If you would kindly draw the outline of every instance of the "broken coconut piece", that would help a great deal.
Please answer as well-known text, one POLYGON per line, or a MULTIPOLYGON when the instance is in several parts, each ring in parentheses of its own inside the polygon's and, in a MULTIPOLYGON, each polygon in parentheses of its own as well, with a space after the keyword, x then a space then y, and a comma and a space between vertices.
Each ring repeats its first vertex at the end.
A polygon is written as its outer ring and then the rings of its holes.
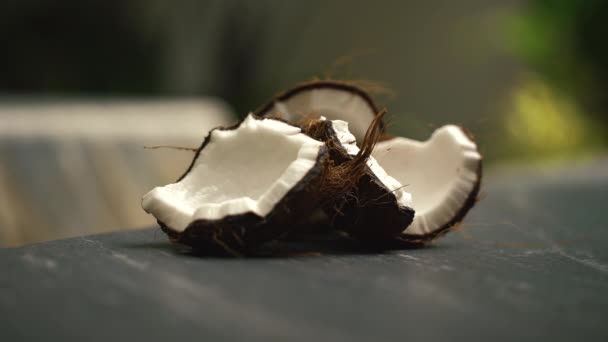
POLYGON ((333 198, 325 202, 324 210, 330 218, 334 228, 348 232, 350 235, 363 241, 370 241, 383 240, 401 233, 412 221, 414 216, 414 211, 411 207, 411 196, 397 180, 387 174, 370 154, 380 134, 378 125, 385 113, 380 113, 372 122, 364 137, 361 150, 356 144, 356 138, 348 129, 348 123, 341 120, 327 120, 323 117, 318 120, 311 120, 304 128, 304 132, 321 141, 325 141, 328 146, 331 161, 327 174, 325 188, 332 189, 333 198))
POLYGON ((482 169, 482 157, 471 134, 460 126, 448 125, 436 130, 428 141, 421 142, 400 137, 377 143, 372 154, 386 171, 390 175, 405 185, 414 198, 413 207, 416 212, 413 223, 398 237, 403 241, 415 243, 424 243, 443 235, 460 223, 476 202, 481 183, 482 169))
MULTIPOLYGON (((276 116, 297 123, 302 123, 311 117, 316 118, 322 115, 330 120, 340 120, 347 121, 350 125, 350 130, 358 140, 362 141, 368 128, 379 111, 371 97, 365 91, 358 87, 343 81, 323 80, 325 81, 314 81, 303 83, 278 95, 269 102, 256 111, 256 115, 270 117, 276 116)), ((383 125, 381 121, 379 127, 383 130, 383 125)))
POLYGON ((155 188, 142 197, 142 206, 145 211, 155 216, 162 228, 173 241, 211 252, 224 251, 233 254, 247 253, 249 249, 279 236, 287 230, 295 220, 309 215, 318 205, 317 190, 324 178, 329 152, 324 144, 302 133, 299 128, 279 120, 259 118, 250 114, 240 123, 233 127, 213 129, 206 137, 185 174, 175 183, 155 188))

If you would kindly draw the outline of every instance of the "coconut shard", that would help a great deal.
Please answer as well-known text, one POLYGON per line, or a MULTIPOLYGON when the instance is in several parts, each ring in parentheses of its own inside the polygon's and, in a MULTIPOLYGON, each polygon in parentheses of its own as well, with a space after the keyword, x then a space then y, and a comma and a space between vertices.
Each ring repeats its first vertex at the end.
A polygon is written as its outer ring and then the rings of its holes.
POLYGON ((414 211, 411 207, 411 196, 397 180, 387 174, 371 154, 381 133, 379 124, 385 112, 381 112, 372 122, 365 135, 360 148, 356 145, 356 138, 348 129, 348 123, 341 120, 328 120, 323 117, 317 120, 308 121, 307 125, 303 127, 305 133, 317 139, 325 142, 329 148, 330 162, 325 184, 326 192, 333 194, 322 208, 330 219, 333 228, 347 232, 352 236, 367 242, 381 241, 401 233, 408 226, 412 223, 414 216, 414 211))
MULTIPOLYGON (((316 119, 322 116, 326 117, 330 120, 341 120, 349 123, 349 129, 359 142, 361 142, 375 117, 380 112, 373 100, 364 90, 347 82, 331 80, 304 82, 291 89, 277 95, 255 112, 257 116, 274 117, 280 117, 295 123, 304 123, 308 119, 316 119)), ((384 131, 384 123, 380 122, 380 129, 384 131)))
MULTIPOLYGON (((421 142, 401 137, 389 138, 384 134, 381 141, 374 145, 372 155, 367 162, 368 172, 349 193, 349 200, 339 202, 331 216, 340 228, 366 241, 389 241, 393 239, 409 244, 421 244, 434 240, 457 226, 476 203, 481 184, 482 168, 482 159, 472 135, 465 129, 458 126, 448 125, 436 130, 428 141, 421 142), (394 225, 384 225, 389 220, 377 219, 382 216, 387 218, 404 207, 410 207, 416 212, 413 221, 404 220, 396 229, 394 225), (395 198, 371 190, 368 185, 381 179, 385 189, 391 190, 395 198), (400 209, 389 206, 376 212, 382 199, 401 204, 400 209), (404 200, 398 186, 404 187, 411 195, 411 203, 404 200)), ((357 147, 353 142, 355 138, 361 141, 379 111, 372 98, 362 89, 342 81, 314 81, 301 84, 277 96, 256 112, 260 115, 284 117, 295 122, 309 122, 311 114, 322 115, 328 119, 324 126, 330 126, 337 136, 342 149, 351 157, 357 147), (346 120, 350 125, 354 134, 349 134, 345 124, 340 120, 346 120)), ((340 160, 339 155, 330 147, 331 160, 340 160)))
POLYGON ((416 212, 413 223, 398 236, 399 240, 412 243, 423 243, 436 239, 458 226, 468 212, 476 204, 481 184, 482 172, 482 157, 478 150, 473 136, 464 128, 454 125, 446 125, 436 130, 428 140, 424 142, 398 137, 378 143, 374 149, 373 155, 387 173, 406 185, 413 198, 413 207, 416 212))
POLYGON ((247 254, 254 248, 285 233, 297 220, 306 218, 317 208, 320 201, 318 190, 325 178, 329 155, 326 145, 302 133, 300 128, 279 120, 248 115, 241 123, 231 127, 214 129, 208 135, 198 150, 189 168, 175 183, 155 188, 142 197, 142 208, 156 218, 164 232, 174 241, 209 253, 224 252, 235 255, 247 254))

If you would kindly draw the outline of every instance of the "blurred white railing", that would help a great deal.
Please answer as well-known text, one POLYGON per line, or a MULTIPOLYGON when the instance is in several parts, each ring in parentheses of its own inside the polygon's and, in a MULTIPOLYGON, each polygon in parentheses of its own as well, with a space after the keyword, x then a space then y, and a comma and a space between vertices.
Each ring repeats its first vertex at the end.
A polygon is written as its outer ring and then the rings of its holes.
POLYGON ((154 186, 173 181, 182 174, 192 157, 192 152, 167 149, 149 150, 142 148, 148 145, 169 145, 197 147, 211 128, 232 123, 235 119, 230 110, 223 102, 213 99, 72 101, 68 100, 19 98, 15 99, 0 99, 0 245, 9 246, 113 230, 135 228, 153 224, 154 220, 140 208, 140 196, 154 186))

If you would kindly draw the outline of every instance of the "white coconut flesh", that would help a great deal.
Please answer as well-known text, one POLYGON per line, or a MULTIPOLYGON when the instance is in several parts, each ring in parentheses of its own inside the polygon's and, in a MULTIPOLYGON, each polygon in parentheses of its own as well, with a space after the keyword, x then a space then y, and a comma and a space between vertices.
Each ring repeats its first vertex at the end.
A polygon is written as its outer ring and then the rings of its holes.
MULTIPOLYGON (((367 161, 367 165, 380 182, 395 196, 397 201, 400 206, 412 207, 412 196, 398 180, 388 174, 378 161, 371 155, 367 161)), ((349 155, 356 156, 360 149, 356 146, 356 137, 349 131, 349 123, 341 120, 331 120, 332 127, 336 133, 342 145, 346 150, 349 155)), ((326 119, 325 117, 321 117, 322 121, 326 119)))
POLYGON ((363 138, 367 129, 373 120, 376 114, 374 108, 367 102, 365 98, 355 92, 344 89, 320 86, 319 88, 314 88, 300 91, 283 100, 275 101, 273 107, 267 111, 265 115, 279 114, 289 121, 294 122, 298 122, 302 119, 312 114, 322 115, 332 120, 343 120, 350 123, 350 131, 359 139, 363 138))
POLYGON ((189 173, 179 182, 155 188, 142 197, 142 208, 174 231, 181 232, 192 222, 198 220, 219 220, 228 216, 250 213, 263 217, 270 213, 275 205, 317 164, 317 159, 322 150, 323 144, 303 134, 299 128, 277 120, 269 119, 257 119, 250 115, 235 130, 213 130, 208 143, 200 152, 189 173))
POLYGON ((476 145, 463 131, 459 126, 447 125, 436 130, 428 141, 422 142, 399 137, 378 143, 373 151, 373 155, 386 171, 390 175, 406 186, 408 191, 412 194, 415 213, 414 221, 403 233, 422 236, 436 231, 443 228, 458 215, 480 180, 479 168, 482 158, 477 149, 476 145))

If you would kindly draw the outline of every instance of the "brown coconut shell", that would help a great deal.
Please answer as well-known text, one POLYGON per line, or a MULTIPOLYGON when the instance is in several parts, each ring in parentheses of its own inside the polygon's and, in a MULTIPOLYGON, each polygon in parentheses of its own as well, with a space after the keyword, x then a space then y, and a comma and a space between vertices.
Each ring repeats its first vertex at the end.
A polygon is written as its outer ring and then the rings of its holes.
POLYGON ((332 228, 341 230, 362 241, 379 241, 396 236, 412 223, 415 211, 409 207, 400 205, 394 193, 384 185, 367 164, 372 151, 381 134, 380 124, 386 111, 382 111, 374 120, 369 128, 363 141, 360 151, 356 156, 350 155, 342 144, 330 121, 326 120, 312 120, 304 128, 304 132, 316 139, 326 142, 329 149, 330 161, 324 186, 326 193, 332 194, 325 201, 323 208, 326 213, 330 217, 332 228))

